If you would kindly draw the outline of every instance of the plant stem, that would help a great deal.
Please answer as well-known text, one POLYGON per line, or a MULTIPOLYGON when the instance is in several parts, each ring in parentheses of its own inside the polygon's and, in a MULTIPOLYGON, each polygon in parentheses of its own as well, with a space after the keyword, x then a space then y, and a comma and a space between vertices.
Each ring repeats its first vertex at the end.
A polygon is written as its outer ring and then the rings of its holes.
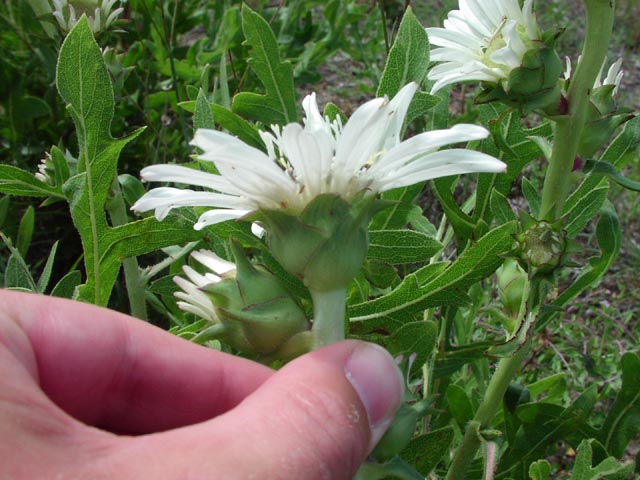
MULTIPOLYGON (((126 288, 129 301, 130 311, 131 315, 143 320, 147 320, 147 315, 145 293, 142 276, 138 264, 136 257, 130 257, 122 260, 126 288)), ((122 192, 117 178, 115 178, 111 188, 111 195, 106 204, 106 208, 108 212, 113 226, 119 226, 128 223, 128 219, 126 207, 122 192)))
POLYGON ((450 467, 445 480, 463 480, 467 470, 481 444, 481 439, 478 432, 490 425, 502 402, 503 397, 512 379, 519 371, 524 360, 528 356, 532 340, 528 339, 514 355, 500 360, 487 388, 483 400, 476 413, 466 430, 461 443, 456 450, 450 467))
POLYGON ((314 316, 312 330, 314 339, 313 344, 314 349, 345 339, 345 328, 344 324, 346 308, 346 288, 337 288, 339 289, 328 291, 318 291, 310 290, 311 295, 313 302, 314 316))
POLYGON ((585 0, 586 10, 586 35, 581 58, 574 74, 571 78, 567 99, 569 106, 568 114, 556 120, 556 125, 553 148, 543 187, 541 208, 542 218, 551 221, 562 217, 565 204, 571 184, 571 173, 578 149, 580 139, 585 123, 589 105, 589 95, 606 56, 614 22, 615 4, 614 0, 585 0))

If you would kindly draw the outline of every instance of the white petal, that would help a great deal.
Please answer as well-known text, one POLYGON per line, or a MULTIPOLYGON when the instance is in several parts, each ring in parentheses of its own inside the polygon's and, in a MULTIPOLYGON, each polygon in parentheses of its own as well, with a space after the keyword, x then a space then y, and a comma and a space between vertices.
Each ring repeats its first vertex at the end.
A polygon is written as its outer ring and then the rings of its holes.
POLYGON ((200 230, 208 226, 229 220, 241 218, 249 213, 249 210, 228 209, 218 209, 212 210, 206 212, 199 217, 198 222, 194 226, 194 230, 200 230))
POLYGON ((205 266, 210 270, 218 275, 222 275, 235 269, 236 268, 234 263, 223 259, 218 256, 212 251, 203 249, 192 252, 191 256, 200 263, 205 266))
POLYGON ((466 173, 479 172, 503 172, 507 169, 504 163, 484 153, 465 149, 453 149, 431 153, 420 159, 412 162, 403 168, 398 170, 384 180, 380 180, 380 191, 406 186, 436 178, 466 173))
POLYGON ((241 198, 228 195, 208 192, 197 192, 186 189, 180 189, 168 187, 160 187, 149 191, 138 200, 131 208, 134 212, 145 212, 151 210, 155 210, 155 216, 160 221, 164 219, 171 209, 178 207, 191 206, 210 206, 222 208, 247 208, 249 204, 246 199, 241 198))
POLYGON ((171 182, 203 187, 229 194, 237 195, 242 192, 231 185, 228 180, 221 176, 178 165, 166 164, 160 164, 143 168, 140 173, 143 180, 149 182, 171 182))

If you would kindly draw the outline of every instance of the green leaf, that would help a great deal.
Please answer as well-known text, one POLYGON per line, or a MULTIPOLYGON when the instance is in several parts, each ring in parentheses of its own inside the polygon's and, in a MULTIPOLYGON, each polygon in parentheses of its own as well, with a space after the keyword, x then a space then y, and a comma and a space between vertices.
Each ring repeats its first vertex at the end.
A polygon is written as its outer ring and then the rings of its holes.
POLYGON ((530 480, 551 480, 551 466, 549 462, 545 460, 538 460, 530 465, 529 470, 529 476, 530 480))
POLYGON ((37 290, 35 282, 31 274, 28 266, 24 260, 18 249, 14 247, 10 239, 0 232, 0 238, 5 244, 11 253, 6 266, 4 274, 4 288, 10 288, 21 289, 35 292, 37 290))
POLYGON ((587 224, 598 212, 606 201, 609 189, 607 184, 595 188, 589 192, 585 192, 585 195, 575 202, 570 209, 565 209, 564 219, 565 217, 565 229, 569 238, 573 238, 579 234, 587 224))
POLYGON ((407 357, 416 353, 416 358, 413 364, 413 369, 420 370, 427 360, 431 355, 436 346, 438 330, 438 326, 435 322, 429 321, 408 322, 395 331, 387 340, 387 349, 395 356, 402 354, 407 357))
MULTIPOLYGON (((626 123, 624 128, 605 151, 600 159, 612 165, 618 170, 624 167, 626 163, 635 158, 640 142, 640 117, 636 117, 626 123)), ((581 211, 579 204, 588 206, 597 205, 597 201, 603 196, 602 190, 608 190, 608 179, 599 174, 591 173, 586 175, 582 182, 570 196, 567 200, 564 211, 566 216, 570 218, 576 218, 581 211), (601 192, 596 194, 596 191, 601 192)), ((582 228, 578 222, 571 229, 571 234, 576 235, 582 228)), ((586 217, 583 213, 582 220, 586 217)))
POLYGON ((498 224, 502 224, 517 220, 517 216, 511 207, 507 199, 503 194, 496 190, 493 190, 490 199, 490 206, 492 215, 498 224))
POLYGON ((49 196, 64 199, 64 196, 59 188, 54 187, 37 179, 32 173, 10 165, 0 165, 0 193, 11 195, 35 197, 47 197, 49 196))
POLYGON ((426 477, 449 451, 449 448, 454 437, 454 431, 452 427, 449 426, 414 437, 401 454, 402 458, 415 468, 426 477))
POLYGON ((398 188, 384 192, 381 196, 382 200, 393 202, 391 207, 386 208, 374 216, 369 227, 373 230, 386 230, 399 229, 405 227, 408 222, 408 218, 414 206, 414 201, 423 189, 423 185, 419 184, 398 188))
POLYGON ((119 154, 124 146, 141 133, 143 128, 122 139, 113 139, 110 132, 114 109, 114 97, 110 78, 99 47, 95 41, 87 19, 83 17, 74 27, 65 40, 60 50, 56 75, 57 87, 75 123, 79 147, 78 173, 63 184, 63 191, 69 202, 72 219, 80 235, 83 246, 87 279, 79 291, 79 299, 106 306, 120 266, 119 258, 103 263, 102 258, 105 248, 104 240, 108 235, 109 229, 104 208, 113 181, 116 175, 119 154))
POLYGON ((410 230, 374 230, 369 232, 369 243, 368 258, 380 260, 393 264, 401 264, 419 262, 424 262, 441 250, 444 247, 434 238, 422 233, 410 230))
POLYGON ((608 457, 596 466, 592 468, 593 456, 592 445, 592 440, 582 440, 577 450, 577 454, 574 466, 572 480, 627 480, 633 471, 633 464, 630 462, 620 463, 613 457, 608 457))
POLYGON ((447 388, 445 394, 446 403, 449 411, 461 430, 464 431, 468 422, 472 420, 474 415, 474 407, 464 388, 455 384, 450 384, 447 388))
POLYGON ((37 291, 40 293, 44 293, 49 283, 51 275, 59 241, 56 241, 53 245, 42 272, 38 280, 37 285, 37 291))
POLYGON ((215 122, 213 114, 203 89, 199 89, 195 105, 194 121, 194 128, 197 129, 203 128, 204 129, 215 129, 215 122))
POLYGON ((607 177, 621 186, 632 191, 640 192, 640 181, 634 181, 622 175, 618 171, 612 164, 604 161, 587 160, 585 168, 588 172, 595 174, 601 174, 607 177))
POLYGON ((19 226, 16 239, 16 247, 24 259, 27 255, 31 242, 35 226, 35 211, 33 206, 29 206, 22 217, 19 226))
POLYGON ((247 118, 262 122, 267 125, 275 124, 283 125, 297 120, 296 98, 293 79, 293 70, 289 61, 281 62, 277 40, 270 26, 260 15, 244 4, 242 8, 242 26, 246 40, 245 44, 251 48, 251 56, 247 61, 265 87, 265 95, 248 92, 237 93, 233 100, 232 107, 233 111, 247 118))
POLYGON ((630 440, 640 432, 640 359, 636 353, 628 353, 623 356, 621 361, 622 379, 622 387, 613 405, 610 409, 598 436, 599 439, 609 453, 618 458, 622 457, 630 440))
POLYGON ((388 294, 368 302, 354 305, 349 308, 349 314, 352 322, 364 321, 379 317, 398 316, 406 319, 428 308, 438 305, 460 305, 466 303, 467 297, 463 292, 470 286, 494 272, 501 264, 503 260, 500 256, 512 248, 512 235, 515 231, 515 223, 508 223, 493 230, 484 236, 474 245, 468 248, 450 265, 441 273, 425 284, 420 285, 415 274, 409 274, 398 287, 388 294))
MULTIPOLYGON (((212 103, 209 106, 212 112, 215 122, 231 134, 236 136, 244 142, 258 149, 265 150, 265 146, 256 128, 251 124, 238 115, 229 110, 223 106, 212 103)), ((179 106, 188 112, 195 113, 196 105, 195 101, 180 102, 179 106)))
POLYGON ((77 270, 73 270, 64 275, 60 281, 55 285, 51 292, 51 296, 55 297, 64 298, 74 298, 76 289, 82 282, 82 276, 81 272, 77 270))
POLYGON ((597 388, 596 384, 591 384, 584 391, 570 406, 564 409, 558 405, 542 403, 531 403, 518 406, 516 413, 523 424, 518 432, 515 443, 510 446, 504 454, 500 463, 498 477, 503 478, 526 478, 529 466, 531 462, 544 456, 548 447, 561 440, 567 439, 576 432, 590 433, 590 428, 587 423, 588 418, 597 400, 597 388))
POLYGON ((529 179, 523 176, 522 183, 522 190, 523 194, 526 199, 529 206, 529 210, 532 216, 537 219, 540 215, 541 201, 540 193, 538 191, 529 180, 529 179))
POLYGON ((421 84, 425 77, 429 66, 429 56, 430 46, 426 31, 414 14, 412 8, 408 7, 405 12, 392 47, 389 52, 377 92, 378 98, 385 95, 392 97, 404 86, 411 82, 421 84))
POLYGON ((10 196, 3 196, 0 200, 0 229, 2 228, 6 220, 10 205, 10 196))

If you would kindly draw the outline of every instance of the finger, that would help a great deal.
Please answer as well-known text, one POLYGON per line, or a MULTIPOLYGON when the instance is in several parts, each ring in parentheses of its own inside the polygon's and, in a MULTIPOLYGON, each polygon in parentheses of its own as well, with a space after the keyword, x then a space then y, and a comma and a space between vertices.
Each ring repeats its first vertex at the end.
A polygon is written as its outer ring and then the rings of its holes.
POLYGON ((46 395, 61 408, 84 423, 123 433, 143 433, 159 431, 204 421, 233 407, 270 377, 273 371, 261 365, 189 343, 146 323, 116 312, 77 302, 38 295, 0 290, 0 322, 16 322, 26 335, 29 347, 14 348, 14 352, 34 377, 46 395))
POLYGON ((138 468, 132 477, 152 478, 163 473, 169 478, 217 478, 322 479, 350 479, 370 450, 387 428, 401 402, 404 383, 391 356, 380 347, 356 341, 348 341, 332 345, 306 355, 290 363, 274 375, 236 408, 210 421, 175 431, 127 440, 116 465, 138 468))

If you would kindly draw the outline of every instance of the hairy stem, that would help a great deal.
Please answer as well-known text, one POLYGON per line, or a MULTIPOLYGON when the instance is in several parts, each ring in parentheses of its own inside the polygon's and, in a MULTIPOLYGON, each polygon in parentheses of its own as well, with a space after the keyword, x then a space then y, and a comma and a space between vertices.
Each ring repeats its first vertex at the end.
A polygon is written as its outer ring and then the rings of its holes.
POLYGON ((589 94, 605 59, 612 31, 615 11, 615 2, 611 0, 585 0, 587 17, 585 41, 581 57, 575 72, 572 76, 567 96, 569 107, 568 114, 557 120, 554 138, 554 144, 543 187, 541 208, 542 218, 552 221, 561 217, 571 185, 571 173, 578 149, 581 134, 583 130, 589 105, 589 94))
POLYGON ((312 329, 314 340, 314 348, 318 348, 345 339, 346 288, 339 288, 335 290, 318 292, 318 291, 310 290, 313 302, 314 316, 312 329))
POLYGON ((502 402, 505 393, 512 379, 519 371, 530 350, 531 341, 527 340, 514 355, 500 360, 487 388, 483 400, 474 417, 467 427, 461 443, 456 450, 450 467, 445 480, 461 480, 465 478, 466 471, 472 462, 478 449, 481 445, 481 439, 478 432, 483 429, 489 427, 502 402))

